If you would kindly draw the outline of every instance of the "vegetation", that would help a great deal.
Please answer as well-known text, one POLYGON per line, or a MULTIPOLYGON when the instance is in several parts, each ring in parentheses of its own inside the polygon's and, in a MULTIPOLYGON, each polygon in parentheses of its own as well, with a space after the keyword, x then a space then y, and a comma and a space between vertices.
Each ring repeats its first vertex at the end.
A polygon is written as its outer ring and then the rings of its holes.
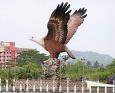
POLYGON ((16 63, 16 67, 4 69, 0 69, 0 77, 3 83, 4 84, 5 84, 5 80, 7 79, 11 82, 9 83, 12 83, 12 80, 15 79, 28 79, 26 78, 31 79, 38 79, 41 75, 42 71, 41 64, 43 61, 48 59, 48 56, 44 55, 46 54, 41 54, 37 51, 35 50, 31 50, 29 51, 25 51, 21 53, 21 54, 17 56, 16 61, 17 65, 16 63))
MULTIPOLYGON (((49 59, 47 58, 49 57, 44 54, 40 54, 38 51, 34 50, 30 50, 32 51, 27 51, 22 53, 18 56, 16 60, 17 64, 16 67, 11 68, 3 69, 0 70, 0 77, 2 80, 2 82, 4 82, 6 78, 7 79, 11 80, 15 78, 16 79, 37 79, 41 76, 43 72, 41 66, 42 61, 49 59)), ((104 66, 97 61, 93 64, 92 65, 90 61, 86 61, 85 59, 80 59, 82 60, 78 60, 73 64, 67 64, 62 71, 62 73, 61 71, 63 77, 68 77, 75 80, 79 80, 84 77, 85 78, 92 80, 97 80, 97 79, 101 81, 104 81, 105 82, 109 76, 112 76, 115 72, 115 59, 113 59, 112 63, 106 66, 104 66)))
POLYGON ((103 66, 103 65, 98 63, 98 61, 96 61, 92 66, 91 62, 88 61, 87 63, 85 60, 79 60, 73 64, 68 64, 65 68, 65 76, 68 77, 72 78, 73 79, 77 79, 78 80, 82 78, 86 78, 92 80, 97 80, 104 81, 105 82, 108 78, 109 77, 113 75, 114 75, 115 71, 115 59, 113 59, 112 63, 107 66, 103 66))
POLYGON ((18 65, 22 66, 25 65, 29 63, 38 63, 39 64, 45 60, 49 59, 47 58, 49 57, 44 54, 42 54, 38 51, 34 50, 28 50, 30 51, 25 51, 21 53, 21 54, 17 56, 16 61, 17 65, 20 66, 18 65))

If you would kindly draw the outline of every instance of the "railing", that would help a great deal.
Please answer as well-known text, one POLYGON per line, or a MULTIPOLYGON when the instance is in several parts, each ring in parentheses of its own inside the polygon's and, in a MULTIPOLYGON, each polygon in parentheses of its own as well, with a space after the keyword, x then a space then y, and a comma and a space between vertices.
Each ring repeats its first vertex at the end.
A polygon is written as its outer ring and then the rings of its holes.
POLYGON ((115 93, 115 87, 114 83, 113 85, 107 84, 91 81, 77 81, 67 80, 69 79, 65 80, 40 80, 42 79, 34 80, 15 80, 14 78, 13 83, 13 84, 12 86, 8 80, 6 80, 4 86, 2 83, 0 78, 0 93, 3 92, 8 92, 6 93, 11 92, 38 92, 36 93, 43 92, 58 92, 56 93, 62 92, 71 93, 69 92, 73 93, 71 92, 78 93, 115 93))
POLYGON ((85 82, 68 80, 69 79, 65 80, 61 80, 61 83, 60 80, 27 80, 29 79, 25 80, 13 80, 13 84, 12 86, 10 85, 8 80, 6 80, 6 83, 3 87, 3 84, 1 84, 1 78, 0 81, 0 92, 10 92, 8 91, 13 92, 25 92, 23 91, 29 92, 27 91, 32 92, 69 92, 67 93, 72 92, 76 93, 74 92, 79 92, 84 93, 86 85, 85 82))

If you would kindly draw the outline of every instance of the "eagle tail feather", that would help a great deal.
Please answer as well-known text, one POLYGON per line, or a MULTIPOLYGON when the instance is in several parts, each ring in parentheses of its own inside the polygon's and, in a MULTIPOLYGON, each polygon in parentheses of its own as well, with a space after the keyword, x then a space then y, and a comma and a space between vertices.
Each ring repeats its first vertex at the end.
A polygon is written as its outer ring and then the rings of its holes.
POLYGON ((67 53, 72 59, 76 59, 74 55, 72 53, 68 48, 69 47, 65 46, 65 52, 67 52, 67 53))

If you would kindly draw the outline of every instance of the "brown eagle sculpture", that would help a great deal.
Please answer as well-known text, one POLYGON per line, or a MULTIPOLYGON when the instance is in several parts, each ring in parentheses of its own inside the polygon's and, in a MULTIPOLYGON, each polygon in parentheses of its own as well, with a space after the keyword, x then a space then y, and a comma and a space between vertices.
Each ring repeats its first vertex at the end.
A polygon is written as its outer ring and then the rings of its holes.
POLYGON ((67 47, 66 45, 72 37, 76 31, 79 26, 83 23, 84 19, 87 15, 88 14, 85 14, 87 10, 88 9, 82 8, 82 9, 80 8, 79 10, 75 10, 75 11, 70 17, 70 14, 71 10, 69 10, 70 4, 66 3, 68 2, 64 3, 62 1, 62 3, 58 5, 56 9, 52 12, 51 16, 47 25, 48 31, 47 35, 44 37, 40 39, 39 37, 32 37, 32 39, 31 40, 37 43, 46 49, 50 54, 51 58, 58 58, 59 54, 62 52, 67 52, 67 53, 71 58, 75 59, 75 57, 67 47))

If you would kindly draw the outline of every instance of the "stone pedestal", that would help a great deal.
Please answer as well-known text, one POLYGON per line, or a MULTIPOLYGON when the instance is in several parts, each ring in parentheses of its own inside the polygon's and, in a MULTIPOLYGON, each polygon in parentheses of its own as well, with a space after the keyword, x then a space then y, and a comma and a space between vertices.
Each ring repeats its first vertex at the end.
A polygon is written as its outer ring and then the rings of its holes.
POLYGON ((59 75, 59 72, 60 70, 63 66, 63 62, 61 62, 61 60, 54 58, 49 58, 49 59, 43 62, 42 66, 43 72, 44 70, 44 75, 42 75, 46 78, 52 78, 56 79, 59 75))

